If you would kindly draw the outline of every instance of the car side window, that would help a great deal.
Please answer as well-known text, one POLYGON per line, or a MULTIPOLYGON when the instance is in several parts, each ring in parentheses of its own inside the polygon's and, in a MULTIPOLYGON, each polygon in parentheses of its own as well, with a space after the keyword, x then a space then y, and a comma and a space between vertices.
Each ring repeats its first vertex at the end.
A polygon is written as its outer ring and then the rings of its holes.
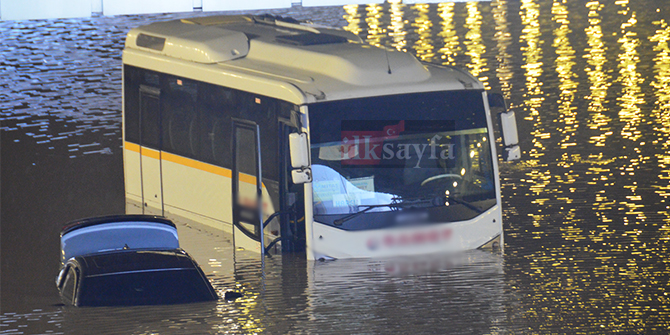
POLYGON ((66 275, 61 291, 61 295, 63 299, 66 304, 70 305, 74 304, 74 299, 76 288, 77 278, 77 274, 74 268, 69 267, 66 271, 66 275))

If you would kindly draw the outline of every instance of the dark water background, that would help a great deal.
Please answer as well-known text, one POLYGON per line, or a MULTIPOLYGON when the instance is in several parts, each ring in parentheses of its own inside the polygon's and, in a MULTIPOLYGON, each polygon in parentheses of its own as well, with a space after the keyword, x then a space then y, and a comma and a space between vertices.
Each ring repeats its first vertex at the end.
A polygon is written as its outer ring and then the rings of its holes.
POLYGON ((299 256, 274 257, 262 263, 255 256, 232 250, 229 237, 192 226, 180 226, 181 245, 198 260, 221 293, 232 288, 245 294, 235 302, 132 308, 69 308, 60 306, 54 281, 59 265, 58 233, 62 224, 81 217, 124 212, 121 136, 121 55, 126 31, 135 26, 184 14, 104 17, 81 19, 0 22, 1 241, 0 334, 72 333, 77 334, 265 333, 476 334, 615 333, 665 334, 670 331, 669 261, 670 227, 670 9, 666 0, 617 1, 501 1, 422 5, 391 4, 273 10, 269 12, 350 29, 369 42, 407 50, 426 61, 466 68, 493 90, 502 92, 517 115, 523 156, 520 162, 501 164, 505 227, 505 250, 503 256, 471 251, 462 255, 389 260, 341 260, 324 263, 307 262, 299 256))

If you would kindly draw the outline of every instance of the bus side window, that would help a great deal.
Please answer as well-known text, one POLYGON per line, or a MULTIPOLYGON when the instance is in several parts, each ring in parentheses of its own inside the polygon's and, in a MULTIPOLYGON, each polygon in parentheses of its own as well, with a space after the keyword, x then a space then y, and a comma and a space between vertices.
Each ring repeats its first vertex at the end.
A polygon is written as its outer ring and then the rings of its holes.
POLYGON ((160 138, 161 134, 160 130, 161 126, 160 103, 160 91, 154 87, 140 86, 140 128, 141 133, 140 138, 141 145, 160 150, 160 138))
POLYGON ((200 152, 199 159, 220 166, 231 167, 232 159, 230 155, 231 123, 231 111, 236 107, 236 92, 233 90, 202 83, 199 87, 198 104, 198 111, 200 127, 199 131, 200 145, 200 152))
POLYGON ((230 127, 229 122, 226 122, 226 118, 220 115, 213 115, 211 118, 211 125, 208 134, 208 141, 211 151, 212 160, 215 164, 220 165, 229 166, 230 164, 228 161, 230 144, 228 140, 230 137, 230 127))
POLYGON ((198 130, 197 114, 194 107, 194 102, 189 95, 177 92, 173 92, 166 101, 163 118, 164 143, 164 150, 172 152, 176 154, 192 158, 197 157, 199 148, 198 137, 198 130))
POLYGON ((194 81, 173 76, 166 76, 162 95, 162 126, 163 150, 187 157, 193 158, 197 158, 199 149, 198 132, 197 113, 195 104, 198 90, 198 83, 194 81))
POLYGON ((139 126, 139 87, 141 79, 139 70, 131 66, 125 65, 123 69, 125 101, 124 110, 124 116, 125 140, 134 143, 139 144, 140 131, 139 126))

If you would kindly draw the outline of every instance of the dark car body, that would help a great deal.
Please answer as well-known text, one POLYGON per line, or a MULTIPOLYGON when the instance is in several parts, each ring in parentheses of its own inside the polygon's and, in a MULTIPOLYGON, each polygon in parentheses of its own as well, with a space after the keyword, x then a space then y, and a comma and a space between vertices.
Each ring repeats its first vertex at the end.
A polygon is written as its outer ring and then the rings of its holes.
POLYGON ((74 225, 67 225, 61 234, 62 246, 69 245, 63 248, 63 254, 72 254, 64 263, 56 282, 64 304, 79 306, 116 306, 172 304, 217 300, 218 296, 203 272, 194 260, 181 248, 173 248, 174 240, 163 247, 158 244, 151 248, 130 248, 124 241, 128 233, 123 228, 123 223, 128 221, 130 230, 147 234, 142 222, 145 218, 149 227, 157 222, 174 228, 174 224, 165 219, 145 216, 117 216, 112 219, 108 217, 83 220, 74 225), (86 244, 96 244, 100 243, 96 236, 103 232, 107 238, 110 230, 119 231, 118 247, 109 249, 109 237, 104 243, 104 251, 86 244), (66 235, 80 228, 80 234, 86 234, 85 238, 68 240, 66 235), (78 255, 79 250, 96 251, 78 255), (110 225, 107 230, 104 225, 110 225))

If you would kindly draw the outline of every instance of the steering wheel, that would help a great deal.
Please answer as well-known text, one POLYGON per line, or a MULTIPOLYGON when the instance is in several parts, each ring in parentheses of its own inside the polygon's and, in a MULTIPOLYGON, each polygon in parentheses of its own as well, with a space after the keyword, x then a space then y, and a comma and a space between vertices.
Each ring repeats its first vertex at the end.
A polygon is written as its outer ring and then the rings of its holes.
POLYGON ((442 174, 433 176, 426 179, 421 182, 420 186, 424 186, 426 184, 440 179, 449 178, 462 179, 461 175, 448 173, 449 174, 442 174))

